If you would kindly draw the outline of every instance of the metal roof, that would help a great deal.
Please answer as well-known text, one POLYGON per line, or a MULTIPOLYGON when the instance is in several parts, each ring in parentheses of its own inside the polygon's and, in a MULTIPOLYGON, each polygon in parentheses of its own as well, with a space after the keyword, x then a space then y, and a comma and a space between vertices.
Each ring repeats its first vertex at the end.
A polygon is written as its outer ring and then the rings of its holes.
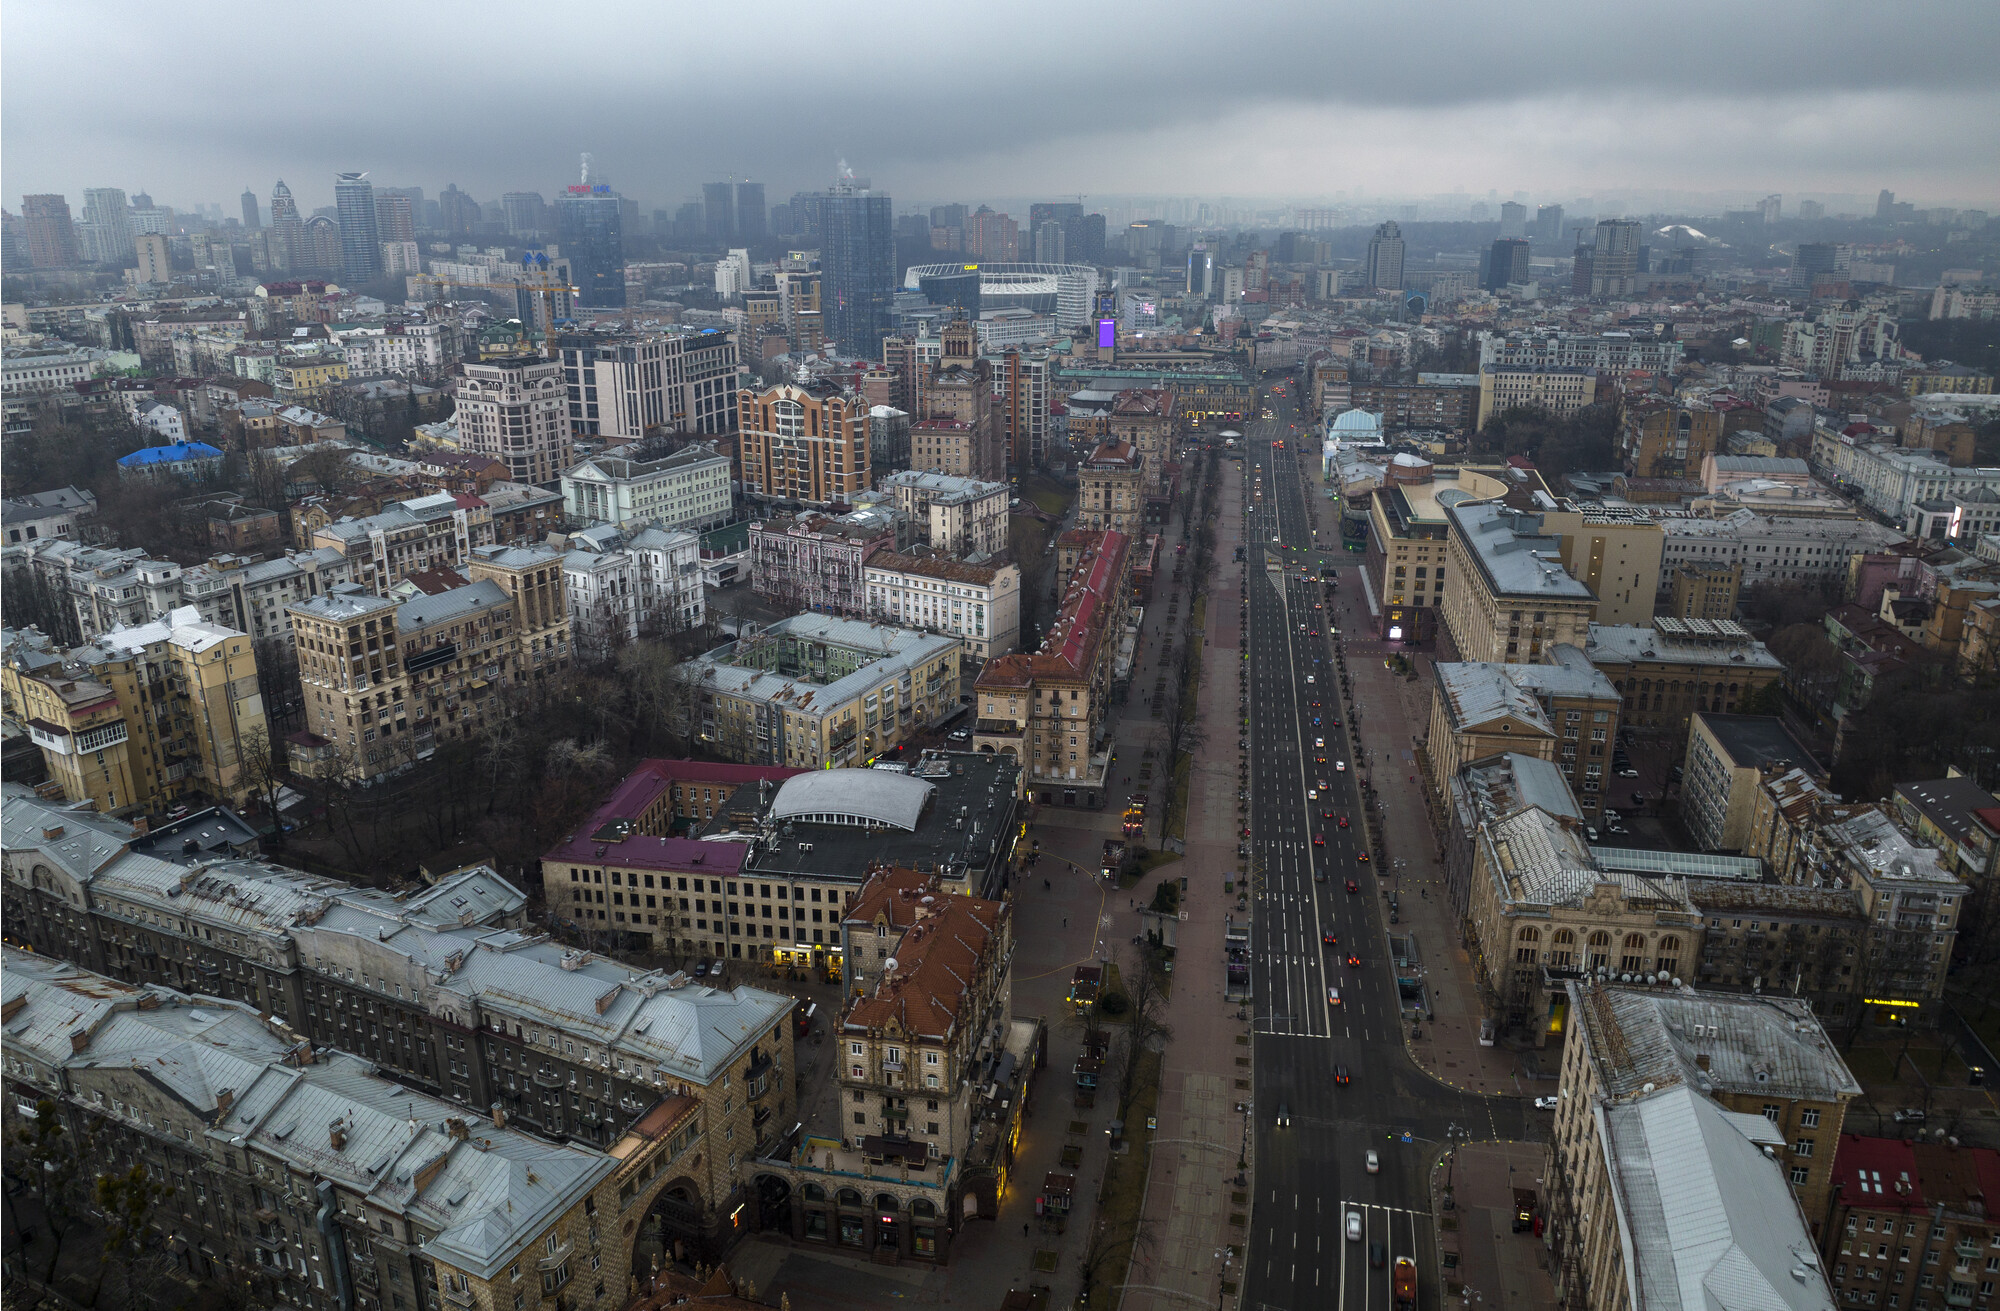
POLYGON ((778 822, 801 817, 827 817, 827 822, 879 824, 913 832, 936 789, 932 784, 912 776, 883 770, 845 769, 809 772, 792 777, 781 784, 771 806, 769 818, 778 822))
POLYGON ((1661 1090, 1637 1103, 1600 1109, 1601 1131, 1624 1253, 1631 1306, 1647 1311, 1833 1311, 1835 1303, 1798 1204, 1778 1165, 1744 1131, 1743 1119, 1683 1086, 1661 1090))

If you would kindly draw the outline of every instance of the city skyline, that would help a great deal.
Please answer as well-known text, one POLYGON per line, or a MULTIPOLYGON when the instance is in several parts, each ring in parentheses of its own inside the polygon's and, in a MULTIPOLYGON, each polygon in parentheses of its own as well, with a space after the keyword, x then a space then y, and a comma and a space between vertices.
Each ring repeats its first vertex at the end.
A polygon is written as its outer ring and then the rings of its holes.
POLYGON ((2000 188, 1965 162, 2000 157, 2000 100, 1986 58, 2000 41, 2000 10, 1960 2, 1925 5, 1955 36, 1939 46, 1918 14, 1827 23, 1822 7, 1798 1, 1745 13, 1706 3, 1682 8, 1671 32, 1605 44, 1594 11, 1557 3, 1525 11, 1447 4, 1417 31, 1401 13, 1354 6, 1273 9, 1235 16, 1227 45, 1204 39, 1201 10, 1172 6, 1140 28, 1106 12, 1052 8, 947 66, 891 5, 876 24, 817 9, 775 6, 776 29, 835 68, 896 67, 897 77, 767 83, 749 104, 731 91, 753 56, 710 57, 734 48, 741 31, 718 14, 606 6, 600 22, 538 31, 538 59, 581 73, 559 98, 503 96, 487 77, 537 11, 504 5, 474 26, 453 10, 396 11, 394 24, 304 12, 288 19, 291 44, 316 51, 313 70, 287 81, 287 111, 266 122, 246 115, 231 78, 190 82, 161 114, 126 114, 115 98, 70 96, 64 52, 89 33, 94 48, 174 68, 213 58, 201 20, 142 35, 119 2, 10 11, 4 23, 6 197, 116 185, 192 202, 218 203, 286 177, 308 210, 331 202, 334 173, 366 169, 378 185, 460 186, 482 198, 525 188, 549 194, 575 178, 577 152, 589 149, 612 184, 647 207, 676 205, 719 177, 761 179, 772 199, 828 184, 841 157, 904 205, 933 199, 1077 194, 1406 198, 1462 189, 1551 200, 1630 192, 1870 194, 1882 186, 1932 205, 1991 205, 2000 188), (298 134, 291 126, 313 120, 339 123, 340 132, 298 134))

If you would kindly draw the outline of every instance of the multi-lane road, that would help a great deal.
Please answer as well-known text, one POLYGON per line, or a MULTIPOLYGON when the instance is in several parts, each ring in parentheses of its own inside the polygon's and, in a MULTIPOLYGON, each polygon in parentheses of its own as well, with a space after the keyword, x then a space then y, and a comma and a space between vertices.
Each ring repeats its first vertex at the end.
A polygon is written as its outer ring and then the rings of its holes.
POLYGON ((1344 591, 1359 588, 1338 541, 1316 539, 1301 468, 1293 382, 1265 395, 1272 417, 1246 424, 1247 452, 1243 465, 1247 729, 1254 924, 1254 1052, 1257 1153, 1245 1306, 1252 1308, 1340 1308, 1344 1311, 1393 1311, 1391 1268, 1399 1255, 1418 1262, 1420 1308, 1440 1305, 1427 1170, 1452 1123, 1478 1137, 1521 1137, 1521 1104, 1469 1095, 1433 1081, 1409 1060, 1388 944, 1384 882, 1367 852, 1358 784, 1362 747, 1351 738, 1335 660, 1333 605, 1320 580, 1322 565, 1336 567, 1344 591), (1358 1217, 1360 1237, 1349 1238, 1349 1213, 1358 1217))

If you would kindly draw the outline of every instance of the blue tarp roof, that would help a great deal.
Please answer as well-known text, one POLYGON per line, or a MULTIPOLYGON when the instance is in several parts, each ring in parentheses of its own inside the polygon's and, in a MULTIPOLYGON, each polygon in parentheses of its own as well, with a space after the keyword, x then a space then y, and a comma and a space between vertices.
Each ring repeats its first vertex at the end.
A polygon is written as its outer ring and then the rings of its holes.
POLYGON ((180 462, 191 460, 222 457, 224 453, 218 448, 204 442, 185 442, 142 448, 118 460, 120 466, 133 466, 180 462))

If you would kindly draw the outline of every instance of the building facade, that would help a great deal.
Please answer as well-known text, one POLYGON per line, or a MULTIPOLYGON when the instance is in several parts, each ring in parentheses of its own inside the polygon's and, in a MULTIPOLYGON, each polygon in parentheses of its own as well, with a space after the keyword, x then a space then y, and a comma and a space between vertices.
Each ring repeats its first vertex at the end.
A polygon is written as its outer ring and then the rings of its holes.
POLYGON ((870 487, 869 404, 864 397, 827 383, 788 383, 762 390, 744 389, 737 393, 737 423, 740 473, 745 491, 756 496, 821 504, 842 501, 870 487))
POLYGON ((712 443, 695 443, 660 459, 636 460, 613 454, 596 455, 561 473, 564 509, 576 519, 613 524, 623 529, 654 523, 666 528, 704 531, 727 522, 734 516, 729 458, 712 443))
POLYGON ((513 481, 537 484, 553 483, 574 462, 561 362, 530 355, 466 364, 456 397, 456 418, 463 447, 467 452, 491 457, 506 464, 513 481))
POLYGON ((1016 564, 982 565, 881 551, 864 563, 866 614, 887 624, 949 635, 961 641, 966 677, 976 674, 990 658, 1015 651, 1019 644, 1020 567, 1016 564))

